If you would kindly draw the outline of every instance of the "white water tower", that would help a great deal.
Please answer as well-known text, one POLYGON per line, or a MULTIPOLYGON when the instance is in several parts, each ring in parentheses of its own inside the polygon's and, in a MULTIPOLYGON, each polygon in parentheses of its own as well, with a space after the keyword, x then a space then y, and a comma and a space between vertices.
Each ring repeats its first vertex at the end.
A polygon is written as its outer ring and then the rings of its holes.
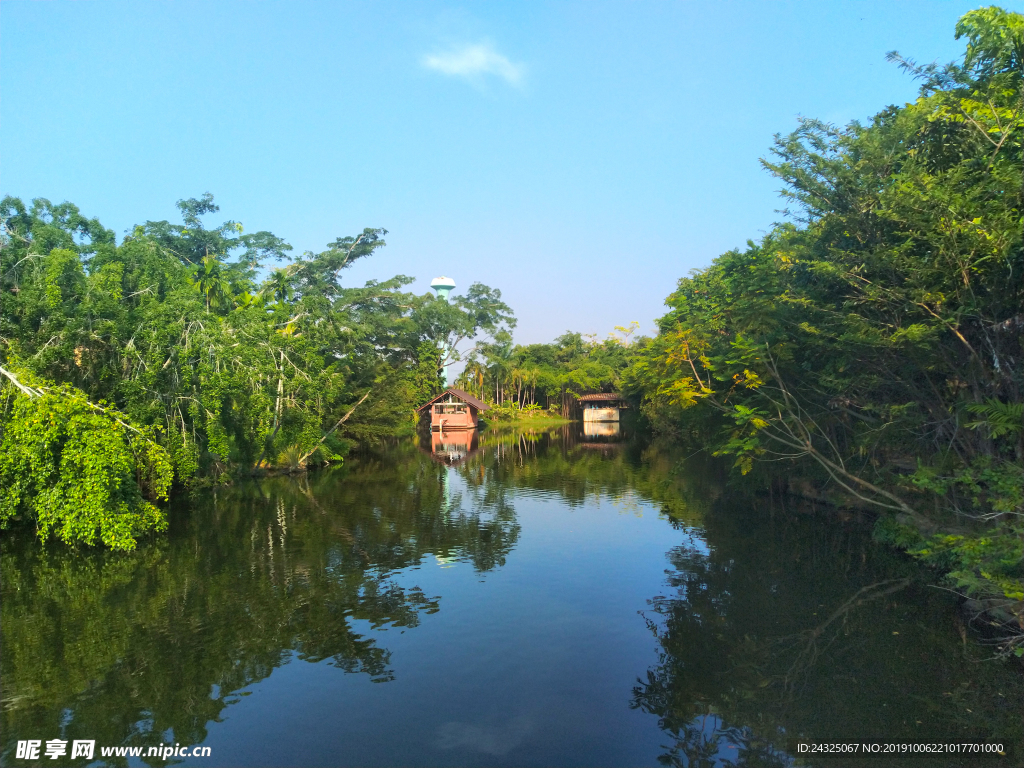
MULTIPOLYGON (((433 279, 430 285, 439 298, 447 302, 449 295, 456 285, 453 279, 445 276, 441 276, 433 279)), ((444 379, 446 388, 451 385, 450 376, 450 365, 444 365, 444 379)), ((447 351, 442 347, 442 359, 447 355, 447 351)))
POLYGON ((456 286, 454 280, 448 277, 442 276, 433 279, 430 284, 432 289, 434 289, 439 297, 447 301, 450 293, 456 286))

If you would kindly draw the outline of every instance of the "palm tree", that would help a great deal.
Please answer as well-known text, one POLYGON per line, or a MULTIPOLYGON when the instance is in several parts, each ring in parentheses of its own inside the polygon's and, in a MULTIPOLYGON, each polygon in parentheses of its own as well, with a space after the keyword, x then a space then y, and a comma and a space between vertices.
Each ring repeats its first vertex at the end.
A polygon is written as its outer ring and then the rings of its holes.
POLYGON ((530 388, 530 403, 535 405, 536 399, 536 387, 540 374, 540 369, 536 367, 531 367, 526 372, 526 383, 530 388))
POLYGON ((525 375, 525 371, 519 367, 513 367, 509 373, 509 378, 512 388, 515 400, 521 407, 521 397, 525 375))
POLYGON ((272 297, 279 302, 284 302, 292 298, 293 292, 291 281, 291 276, 288 270, 279 268, 274 270, 264 283, 261 289, 261 293, 272 297))
POLYGON ((475 393, 477 397, 483 397, 483 392, 484 382, 487 372, 486 367, 477 359, 473 357, 467 363, 462 373, 459 378, 459 383, 466 388, 468 392, 475 393))
POLYGON ((228 296, 229 286, 222 272, 222 265, 215 255, 206 255, 196 267, 193 281, 200 293, 204 295, 207 314, 212 306, 220 306, 228 296))
POLYGON ((504 391, 503 382, 511 367, 512 357, 512 351, 511 338, 509 338, 508 343, 504 343, 504 339, 487 346, 484 353, 489 363, 489 369, 495 385, 495 403, 502 403, 504 391))

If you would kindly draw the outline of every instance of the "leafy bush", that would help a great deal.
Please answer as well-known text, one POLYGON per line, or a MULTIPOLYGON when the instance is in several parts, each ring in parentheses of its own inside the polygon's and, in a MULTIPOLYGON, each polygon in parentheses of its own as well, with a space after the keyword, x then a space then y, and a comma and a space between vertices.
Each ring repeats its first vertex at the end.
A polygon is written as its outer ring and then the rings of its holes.
POLYGON ((35 522, 40 539, 45 540, 52 535, 68 543, 103 544, 117 550, 134 550, 138 537, 150 531, 164 531, 168 525, 164 514, 152 501, 166 498, 173 478, 173 469, 167 452, 156 443, 153 431, 131 423, 125 415, 113 409, 89 402, 81 391, 69 386, 24 385, 21 390, 8 381, 1 391, 6 406, 0 414, 0 528, 6 528, 20 514, 35 522))
POLYGON ((502 422, 515 421, 544 413, 544 409, 540 405, 533 403, 523 406, 513 401, 510 401, 505 403, 492 405, 485 415, 486 421, 502 422))

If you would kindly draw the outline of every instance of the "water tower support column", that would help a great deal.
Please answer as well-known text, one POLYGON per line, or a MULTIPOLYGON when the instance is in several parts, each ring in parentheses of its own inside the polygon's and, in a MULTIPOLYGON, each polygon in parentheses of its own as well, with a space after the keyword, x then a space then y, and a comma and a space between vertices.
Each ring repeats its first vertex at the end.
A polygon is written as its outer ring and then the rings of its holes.
MULTIPOLYGON (((436 293, 439 298, 447 302, 449 294, 456 286, 454 280, 444 276, 435 278, 431 282, 431 287, 436 293)), ((450 365, 444 365, 444 380, 446 389, 451 385, 450 365)), ((446 350, 443 345, 441 348, 442 361, 452 350, 446 350)))

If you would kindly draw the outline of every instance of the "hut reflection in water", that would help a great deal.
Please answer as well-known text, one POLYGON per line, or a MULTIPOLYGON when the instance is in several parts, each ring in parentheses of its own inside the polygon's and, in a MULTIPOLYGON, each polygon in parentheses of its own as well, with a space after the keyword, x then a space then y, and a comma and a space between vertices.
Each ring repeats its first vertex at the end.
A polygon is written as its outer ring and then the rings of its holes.
POLYGON ((430 435, 431 456, 449 466, 454 466, 462 463, 473 454, 479 450, 479 433, 475 430, 461 430, 448 432, 432 431, 430 435))
POLYGON ((591 438, 599 438, 618 437, 622 434, 619 420, 611 421, 593 421, 585 420, 583 424, 583 433, 584 439, 591 438))

